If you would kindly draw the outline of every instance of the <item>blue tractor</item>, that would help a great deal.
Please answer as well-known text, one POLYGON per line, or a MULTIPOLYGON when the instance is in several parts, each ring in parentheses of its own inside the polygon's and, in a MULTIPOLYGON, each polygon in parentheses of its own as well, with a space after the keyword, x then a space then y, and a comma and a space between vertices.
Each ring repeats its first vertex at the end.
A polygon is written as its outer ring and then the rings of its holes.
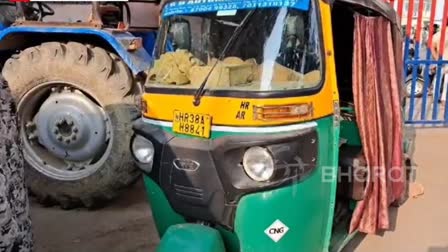
POLYGON ((158 1, 102 2, 51 4, 41 2, 15 3, 0 1, 0 66, 4 77, 8 82, 18 107, 23 147, 26 160, 26 178, 29 189, 42 204, 58 204, 65 209, 82 206, 91 208, 114 198, 119 192, 138 178, 139 174, 133 163, 129 150, 132 133, 132 121, 139 117, 140 96, 145 76, 153 61, 151 56, 158 22, 158 1))

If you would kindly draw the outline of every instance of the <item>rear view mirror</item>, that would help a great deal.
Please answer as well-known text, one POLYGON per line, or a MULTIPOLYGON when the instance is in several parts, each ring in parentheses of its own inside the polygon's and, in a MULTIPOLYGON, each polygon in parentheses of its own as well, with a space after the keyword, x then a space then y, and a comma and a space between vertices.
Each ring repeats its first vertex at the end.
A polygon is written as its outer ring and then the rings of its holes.
POLYGON ((170 35, 171 33, 173 46, 175 50, 180 49, 190 50, 191 48, 191 38, 190 25, 188 21, 184 20, 177 20, 173 23, 172 23, 169 29, 169 31, 170 35))

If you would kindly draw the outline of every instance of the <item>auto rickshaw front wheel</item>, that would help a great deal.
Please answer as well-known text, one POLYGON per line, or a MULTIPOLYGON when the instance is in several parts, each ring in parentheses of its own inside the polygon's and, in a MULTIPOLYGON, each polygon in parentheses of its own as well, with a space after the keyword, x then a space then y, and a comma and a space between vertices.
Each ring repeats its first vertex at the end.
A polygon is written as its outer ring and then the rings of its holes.
POLYGON ((131 122, 138 117, 139 113, 135 103, 135 96, 139 93, 139 89, 133 85, 133 79, 128 68, 119 57, 101 48, 73 42, 66 43, 50 42, 26 49, 9 59, 3 69, 3 75, 10 84, 13 96, 17 99, 26 163, 26 181, 31 191, 41 203, 51 205, 59 203, 64 210, 80 206, 92 208, 112 199, 124 188, 136 180, 139 174, 133 163, 129 149, 132 132, 131 122))

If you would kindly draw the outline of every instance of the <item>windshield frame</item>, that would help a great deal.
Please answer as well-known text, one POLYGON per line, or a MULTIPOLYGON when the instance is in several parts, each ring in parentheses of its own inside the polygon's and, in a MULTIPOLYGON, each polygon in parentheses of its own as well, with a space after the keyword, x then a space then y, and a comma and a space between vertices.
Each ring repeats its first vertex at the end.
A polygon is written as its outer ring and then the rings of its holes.
MULTIPOLYGON (((313 87, 302 89, 274 90, 265 91, 255 90, 225 90, 209 89, 206 87, 202 96, 219 97, 252 98, 279 98, 303 96, 310 96, 319 93, 322 89, 326 80, 326 58, 321 15, 318 0, 310 0, 310 4, 317 17, 318 33, 320 46, 321 68, 321 77, 319 83, 313 87)), ((150 86, 147 81, 145 84, 145 91, 149 93, 169 94, 178 95, 189 95, 194 96, 198 88, 183 88, 161 87, 150 86)), ((161 43, 163 43, 167 36, 158 36, 154 50, 154 54, 158 50, 163 50, 163 46, 156 46, 161 43)), ((166 32, 168 28, 165 21, 171 17, 163 17, 161 26, 159 32, 166 32)), ((188 13, 170 16, 190 15, 188 13)), ((194 15, 199 16, 205 13, 195 13, 194 15)), ((253 8, 256 9, 267 9, 265 8, 253 8)))

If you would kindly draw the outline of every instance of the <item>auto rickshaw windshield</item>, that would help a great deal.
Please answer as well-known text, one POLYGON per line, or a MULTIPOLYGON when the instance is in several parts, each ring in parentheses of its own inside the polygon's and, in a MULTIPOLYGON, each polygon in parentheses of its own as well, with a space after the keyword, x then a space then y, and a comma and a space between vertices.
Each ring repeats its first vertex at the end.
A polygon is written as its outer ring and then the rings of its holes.
POLYGON ((272 91, 313 88, 319 85, 322 79, 322 54, 320 40, 320 28, 316 11, 312 6, 306 11, 286 7, 278 8, 259 8, 243 23, 244 19, 251 10, 243 10, 223 11, 170 16, 163 20, 155 50, 156 61, 149 74, 148 85, 158 87, 196 89, 207 79, 206 88, 210 90, 255 91, 272 91), (229 41, 238 26, 241 31, 236 38, 229 41), (227 50, 223 51, 227 45, 227 50))

